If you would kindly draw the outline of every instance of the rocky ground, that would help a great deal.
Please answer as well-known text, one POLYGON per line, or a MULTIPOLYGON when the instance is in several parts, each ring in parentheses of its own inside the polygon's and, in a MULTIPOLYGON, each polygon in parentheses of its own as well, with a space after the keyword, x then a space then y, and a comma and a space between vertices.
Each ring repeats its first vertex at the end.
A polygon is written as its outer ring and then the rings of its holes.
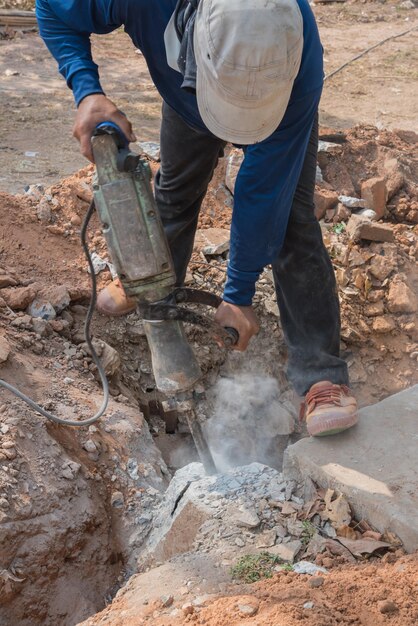
MULTIPOLYGON (((96 315, 91 330, 110 381, 111 403, 105 418, 90 428, 73 429, 52 425, 3 390, 0 404, 0 625, 77 624, 181 624, 291 626, 304 621, 310 626, 391 624, 413 626, 418 620, 415 584, 418 570, 417 556, 406 556, 395 534, 373 529, 366 519, 357 519, 342 494, 294 483, 280 473, 284 447, 304 434, 297 418, 299 404, 285 378, 286 355, 269 267, 259 281, 255 302, 262 330, 245 355, 225 353, 202 329, 190 327, 187 332, 204 374, 200 392, 206 392, 206 427, 222 475, 204 478, 200 465, 187 465, 172 478, 175 470, 197 459, 181 413, 173 417, 179 433, 165 434, 168 414, 154 385, 142 324, 136 313, 115 321, 96 315), (261 570, 273 577, 250 585, 261 570), (109 604, 122 586, 112 605, 93 618, 89 617, 109 604)), ((418 246, 417 141, 414 106, 414 52, 409 34, 329 80, 324 93, 316 195, 317 214, 335 270, 342 311, 342 352, 348 361, 352 385, 361 405, 370 404, 418 382, 418 246)), ((91 198, 92 167, 83 168, 69 137, 71 99, 55 75, 55 68, 35 35, 9 31, 2 35, 0 156, 2 160, 0 203, 0 377, 30 395, 45 408, 71 420, 92 414, 101 402, 97 373, 82 332, 90 295, 90 280, 79 242, 81 224, 91 198)), ((368 3, 351 2, 314 7, 326 45, 326 60, 331 70, 369 44, 413 25, 416 12, 404 2, 368 3)), ((241 155, 230 149, 220 163, 204 204, 187 284, 221 293, 226 269, 234 180, 241 155)), ((149 82, 143 60, 134 50, 127 57, 123 33, 114 33, 110 48, 97 38, 94 51, 103 58, 105 76, 146 139, 156 140, 160 102, 149 82), (119 73, 122 55, 129 75, 139 67, 139 88, 119 73)), ((111 280, 112 265, 95 215, 87 237, 95 259, 99 289, 111 280)), ((147 147, 153 171, 158 167, 151 145, 147 147)))
MULTIPOLYGON (((158 411, 162 399, 154 389, 141 322, 134 313, 125 319, 109 320, 97 315, 92 329, 111 382, 112 405, 107 418, 98 425, 76 431, 46 424, 10 396, 3 395, 1 454, 3 458, 1 508, 4 536, 4 615, 14 616, 21 623, 73 623, 100 608, 101 594, 115 590, 131 572, 188 552, 220 554, 221 567, 231 567, 238 554, 264 549, 289 562, 307 558, 328 567, 352 561, 353 555, 341 548, 341 540, 359 541, 369 531, 378 550, 380 538, 369 526, 340 531, 336 557, 330 546, 331 536, 324 540, 321 516, 313 523, 300 512, 309 501, 305 494, 293 495, 294 485, 276 486, 266 467, 267 490, 253 478, 247 485, 253 497, 250 508, 242 500, 244 493, 236 475, 229 480, 227 497, 204 500, 214 479, 206 479, 201 495, 204 513, 199 510, 194 528, 182 516, 162 548, 157 529, 170 515, 157 509, 171 472, 153 442, 149 427, 172 469, 194 458, 188 447, 164 450, 164 411, 158 411), (81 568, 85 599, 72 614, 73 599, 78 593, 81 568), (232 525, 234 511, 248 520, 232 525), (137 410, 138 401, 149 419, 148 425, 137 410), (309 551, 310 533, 319 539, 309 551), (72 522, 68 527, 69 502, 72 522), (178 546, 174 537, 183 536, 178 546)), ((414 152, 417 138, 411 133, 380 131, 373 127, 360 127, 333 136, 322 128, 316 204, 323 231, 335 268, 342 306, 343 350, 349 363, 353 386, 361 402, 365 405, 417 382, 417 213, 414 152)), ((81 221, 90 200, 91 167, 51 187, 33 186, 22 196, 1 195, 2 255, 5 260, 0 277, 2 377, 35 397, 44 407, 70 418, 85 414, 100 402, 95 368, 85 344, 82 330, 89 293, 89 278, 78 241, 81 221)), ((232 460, 229 448, 225 449, 226 468, 235 462, 263 461, 269 452, 263 446, 247 448, 249 439, 261 439, 254 417, 268 416, 272 406, 287 407, 275 435, 289 435, 297 429, 295 405, 284 376, 285 352, 274 300, 271 274, 267 268, 260 282, 255 303, 263 331, 250 348, 250 358, 238 354, 229 358, 200 330, 190 329, 190 337, 205 375, 204 382, 218 417, 225 409, 234 420, 216 422, 215 440, 228 440, 228 435, 238 436, 243 457, 232 460), (218 371, 227 383, 228 405, 213 385, 218 371), (237 388, 241 406, 245 387, 250 409, 237 412, 231 394, 237 388), (258 387, 264 381, 274 380, 274 389, 258 387), (256 399, 260 388, 268 401, 256 399), (250 394, 249 379, 258 380, 250 394)), ((232 199, 235 153, 229 154, 220 165, 205 203, 188 280, 193 285, 220 292, 225 270, 232 199)), ((98 223, 94 221, 88 238, 95 256, 100 287, 111 279, 110 263, 98 223)), ((389 537, 384 548, 397 551, 397 541, 389 537)), ((177 494, 174 480, 162 503, 170 502, 170 489, 177 494)))
POLYGON ((292 626, 303 621, 314 626, 345 624, 385 624, 388 618, 392 624, 413 624, 417 617, 415 582, 417 557, 405 558, 396 538, 391 532, 384 536, 371 530, 365 521, 353 522, 348 501, 331 490, 317 491, 312 483, 306 482, 303 488, 271 468, 255 463, 228 472, 218 477, 205 477, 200 465, 192 464, 177 472, 154 519, 154 528, 146 543, 146 549, 139 561, 139 569, 152 568, 133 577, 117 595, 112 605, 96 616, 83 622, 83 626, 106 624, 155 624, 159 626, 189 623, 234 626, 239 623, 263 626, 281 623, 292 626))

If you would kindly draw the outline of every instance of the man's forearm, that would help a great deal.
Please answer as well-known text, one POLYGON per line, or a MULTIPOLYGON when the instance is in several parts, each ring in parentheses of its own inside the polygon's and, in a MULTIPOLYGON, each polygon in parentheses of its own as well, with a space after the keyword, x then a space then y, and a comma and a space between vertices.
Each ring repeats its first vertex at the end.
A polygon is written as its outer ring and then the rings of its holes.
MULTIPOLYGON (((51 53, 58 63, 59 70, 65 79, 68 85, 73 91, 77 106, 85 96, 95 93, 104 93, 100 83, 98 68, 92 59, 90 39, 90 34, 111 32, 119 24, 107 24, 108 17, 106 13, 101 13, 93 0, 36 0, 36 12, 41 36, 51 53)), ((100 3, 101 8, 107 3, 100 3)))

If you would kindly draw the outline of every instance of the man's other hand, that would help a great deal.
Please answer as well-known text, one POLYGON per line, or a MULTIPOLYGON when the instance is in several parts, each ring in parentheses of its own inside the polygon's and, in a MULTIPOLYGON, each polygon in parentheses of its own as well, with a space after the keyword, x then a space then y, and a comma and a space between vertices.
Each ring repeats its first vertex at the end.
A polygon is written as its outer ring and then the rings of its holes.
POLYGON ((237 306, 223 301, 217 310, 215 317, 216 322, 223 327, 230 327, 236 329, 239 334, 239 340, 233 349, 240 351, 245 351, 252 336, 256 335, 259 331, 259 325, 252 306, 237 306))
POLYGON ((84 98, 79 104, 73 129, 73 136, 77 138, 80 143, 81 153, 92 162, 94 161, 91 144, 91 137, 97 125, 106 121, 111 121, 118 125, 130 142, 137 140, 132 130, 132 125, 123 113, 116 107, 114 103, 103 94, 92 94, 84 98))

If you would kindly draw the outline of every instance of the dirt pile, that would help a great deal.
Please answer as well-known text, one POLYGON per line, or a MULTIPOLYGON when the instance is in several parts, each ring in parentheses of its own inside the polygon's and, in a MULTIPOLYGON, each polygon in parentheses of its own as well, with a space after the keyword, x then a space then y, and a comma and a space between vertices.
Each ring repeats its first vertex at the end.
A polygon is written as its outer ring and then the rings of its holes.
MULTIPOLYGON (((147 426, 137 409, 112 401, 105 419, 95 426, 78 430, 51 425, 9 395, 3 395, 0 413, 0 519, 2 530, 0 542, 1 564, 1 624, 71 624, 103 606, 103 598, 112 595, 134 565, 135 553, 150 529, 152 518, 150 511, 165 489, 167 470, 152 442, 147 426)), ((92 412, 101 400, 96 384, 68 371, 56 357, 35 357, 30 348, 30 339, 35 332, 20 328, 20 343, 9 338, 10 353, 1 373, 48 409, 68 419, 92 412)), ((51 352, 64 350, 63 342, 48 336, 51 352)))
MULTIPOLYGON (((407 387, 417 381, 417 353, 418 329, 416 320, 418 284, 417 262, 418 254, 418 239, 417 134, 404 131, 382 131, 370 126, 359 126, 347 132, 337 132, 322 128, 319 152, 316 195, 317 216, 321 221, 324 239, 335 269, 341 305, 342 323, 342 351, 348 361, 351 381, 361 403, 366 404, 407 387)), ((263 329, 257 343, 264 343, 264 332, 277 338, 277 309, 271 272, 267 269, 260 278, 255 299, 258 314, 263 320, 263 329)), ((218 283, 222 280, 221 257, 211 261, 200 253, 192 257, 195 262, 210 261, 213 267, 192 266, 194 278, 199 273, 199 282, 218 283)), ((212 197, 225 192, 225 184, 232 188, 238 168, 237 153, 233 151, 213 185, 212 197)), ((215 212, 207 211, 201 216, 204 227, 225 227, 225 216, 230 214, 228 201, 224 199, 220 220, 215 212)), ((283 353, 274 354, 276 363, 283 359, 283 353)), ((270 374, 272 365, 265 364, 270 374)), ((266 342, 269 355, 272 349, 266 342)), ((274 375, 280 375, 276 368, 274 375)))
POLYGON ((308 626, 350 626, 358 624, 369 626, 391 624, 395 626, 414 626, 418 618, 415 583, 418 570, 418 556, 404 557, 389 556, 381 562, 338 567, 327 574, 322 573, 312 576, 284 570, 274 573, 272 578, 252 585, 228 585, 222 596, 201 594, 199 584, 181 587, 172 595, 165 595, 150 602, 135 584, 136 577, 132 578, 125 589, 120 592, 110 607, 95 617, 83 622, 83 626, 99 626, 103 624, 114 626, 142 626, 148 624, 155 626, 174 626, 186 624, 204 624, 208 626, 278 626, 297 626, 302 623, 308 626))
MULTIPOLYGON (((0 519, 2 530, 0 541, 1 624, 72 624, 102 607, 106 597, 111 597, 135 566, 136 553, 151 528, 153 506, 161 498, 169 478, 168 470, 155 446, 137 405, 118 378, 120 358, 116 350, 104 341, 96 341, 111 382, 112 399, 106 417, 96 425, 76 430, 47 423, 8 393, 2 391, 0 411, 0 519)), ((0 376, 33 398, 48 410, 70 420, 93 415, 102 400, 94 366, 84 344, 82 329, 87 310, 83 303, 89 294, 89 280, 74 229, 69 217, 61 218, 68 227, 68 232, 50 230, 47 226, 59 228, 53 217, 46 222, 38 204, 49 199, 34 190, 26 197, 16 197, 0 194, 2 210, 1 223, 0 376)), ((70 187, 65 185, 68 211, 82 210, 88 204, 70 187)))

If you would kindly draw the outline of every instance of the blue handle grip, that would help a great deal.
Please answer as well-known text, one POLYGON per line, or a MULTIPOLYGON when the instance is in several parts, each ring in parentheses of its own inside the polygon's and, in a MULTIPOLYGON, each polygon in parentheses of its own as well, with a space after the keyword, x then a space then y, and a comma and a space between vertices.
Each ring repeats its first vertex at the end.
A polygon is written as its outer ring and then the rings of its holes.
POLYGON ((94 133, 95 135, 106 134, 115 135, 116 137, 117 144, 119 148, 128 148, 129 144, 129 141, 126 136, 121 129, 117 124, 111 121, 105 121, 97 125, 94 133))

